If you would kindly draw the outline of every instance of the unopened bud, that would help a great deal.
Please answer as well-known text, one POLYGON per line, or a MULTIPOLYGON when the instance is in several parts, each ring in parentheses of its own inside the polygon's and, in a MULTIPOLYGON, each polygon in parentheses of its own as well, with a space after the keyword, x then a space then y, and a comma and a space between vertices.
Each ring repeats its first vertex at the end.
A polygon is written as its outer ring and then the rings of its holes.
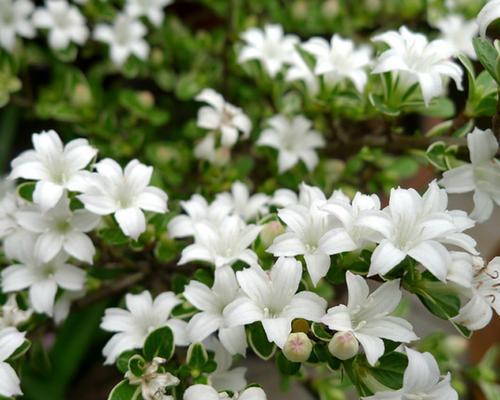
POLYGON ((143 106, 147 108, 151 108, 154 105, 155 101, 154 95, 149 91, 143 91, 139 93, 138 94, 138 99, 143 106))
POLYGON ((309 357, 311 353, 313 345, 311 341, 306 334, 301 332, 291 333, 288 338, 283 348, 283 353, 286 358, 290 361, 295 362, 302 362, 306 361, 309 357))
POLYGON ((74 86, 74 91, 71 98, 72 103, 76 106, 85 106, 92 102, 92 94, 88 86, 84 84, 80 83, 79 83, 74 86))
POLYGON ((214 159, 214 164, 219 166, 223 166, 227 164, 230 160, 231 156, 231 150, 225 147, 221 147, 215 150, 214 159))
POLYGON ((358 352, 359 348, 359 344, 357 340, 351 332, 337 332, 333 337, 329 343, 328 348, 331 354, 341 360, 346 360, 351 358, 355 356, 358 352))
POLYGON ((272 245, 273 242, 276 237, 282 234, 285 230, 282 224, 278 221, 272 221, 264 225, 260 234, 261 240, 265 248, 267 248, 272 245))
POLYGON ((457 335, 453 335, 446 338, 444 342, 444 346, 446 350, 449 355, 458 357, 462 355, 467 349, 468 345, 468 341, 462 337, 457 335))
POLYGON ((338 0, 328 0, 323 3, 322 9, 322 13, 325 17, 330 18, 335 18, 338 14, 340 10, 340 8, 338 0))

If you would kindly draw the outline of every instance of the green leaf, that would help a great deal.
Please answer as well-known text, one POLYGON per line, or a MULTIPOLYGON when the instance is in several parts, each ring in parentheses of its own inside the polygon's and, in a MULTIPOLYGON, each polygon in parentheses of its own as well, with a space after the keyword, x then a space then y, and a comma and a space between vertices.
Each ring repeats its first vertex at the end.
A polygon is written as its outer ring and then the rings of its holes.
POLYGON ((327 331, 325 325, 321 323, 313 322, 311 326, 311 329, 314 335, 319 339, 323 341, 329 342, 333 336, 332 334, 327 331))
POLYGON ((141 386, 134 386, 130 384, 127 380, 123 380, 115 386, 110 393, 107 400, 137 400, 140 398, 141 386))
POLYGON ((368 95, 371 105, 372 103, 373 107, 383 114, 390 116, 396 116, 400 115, 400 110, 397 109, 384 103, 382 96, 371 93, 368 95))
POLYGON ((29 340, 25 339, 25 340, 14 352, 9 358, 9 361, 12 361, 17 359, 21 357, 29 350, 31 346, 31 342, 29 340))
POLYGON ((249 345, 255 353, 259 357, 264 360, 269 360, 275 354, 276 346, 268 341, 266 334, 260 322, 250 325, 248 336, 249 345))
POLYGON ((406 354, 396 352, 392 352, 381 357, 375 367, 370 369, 370 373, 382 384, 392 389, 396 390, 401 388, 403 383, 403 375, 408 363, 406 354))
POLYGON ((133 356, 137 354, 137 352, 133 350, 129 350, 122 353, 121 353, 116 362, 116 366, 119 371, 123 374, 124 374, 128 371, 129 359, 133 356))
POLYGON ((293 362, 289 361, 283 354, 281 351, 277 354, 276 360, 276 364, 278 368, 279 371, 284 375, 296 375, 300 369, 301 365, 301 363, 293 362))
POLYGON ((426 132, 425 136, 428 137, 432 137, 441 136, 447 132, 451 129, 453 125, 453 121, 451 120, 447 120, 436 125, 426 132))
POLYGON ((17 192, 20 197, 30 202, 34 201, 33 200, 33 191, 34 193, 36 183, 34 182, 25 182, 23 183, 17 187, 17 192))
POLYGON ((416 107, 414 110, 421 114, 429 117, 444 118, 450 118, 454 116, 456 112, 455 106, 453 102, 449 98, 443 97, 437 97, 439 98, 434 98, 428 106, 424 105, 420 107, 416 107))
POLYGON ((137 354, 131 357, 128 362, 128 370, 134 375, 137 377, 141 377, 143 374, 144 369, 145 365, 145 361, 143 357, 141 355, 137 354))
POLYGON ((174 335, 172 331, 168 326, 164 326, 153 331, 148 335, 145 341, 143 349, 143 353, 146 360, 151 361, 155 357, 160 357, 169 360, 173 356, 175 349, 174 339, 174 335))
POLYGON ((187 354, 187 363, 189 367, 193 370, 201 372, 209 359, 208 354, 204 346, 200 343, 194 343, 189 346, 187 354))
POLYGON ((130 239, 117 227, 112 227, 110 228, 105 228, 99 231, 99 236, 105 241, 109 244, 117 246, 122 245, 128 243, 130 239))
POLYGON ((495 80, 500 84, 500 77, 498 74, 496 69, 497 59, 499 56, 497 51, 491 42, 487 39, 479 37, 473 38, 473 45, 480 62, 495 80))

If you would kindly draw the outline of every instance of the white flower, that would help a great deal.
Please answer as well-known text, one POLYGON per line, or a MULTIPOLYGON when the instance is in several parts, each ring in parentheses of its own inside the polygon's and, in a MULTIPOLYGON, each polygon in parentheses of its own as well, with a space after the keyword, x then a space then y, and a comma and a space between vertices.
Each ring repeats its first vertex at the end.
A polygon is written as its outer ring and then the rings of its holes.
POLYGON ((78 191, 80 187, 82 171, 97 154, 97 150, 90 146, 86 139, 74 139, 64 146, 56 132, 52 130, 32 135, 34 150, 29 150, 24 152, 12 161, 11 165, 12 171, 9 176, 10 180, 20 178, 38 181, 33 194, 33 200, 45 210, 54 207, 63 195, 65 189, 72 191, 78 191))
POLYGON ((315 293, 308 291, 297 292, 302 275, 302 268, 299 262, 292 258, 279 258, 270 271, 266 272, 260 266, 255 265, 242 271, 237 271, 237 280, 245 296, 240 297, 235 300, 224 309, 224 318, 228 326, 247 325, 257 321, 261 322, 266 333, 268 340, 275 343, 279 348, 283 347, 291 331, 292 319, 301 318, 311 321, 318 322, 324 314, 326 306, 326 301, 315 293))
POLYGON ((188 323, 188 335, 191 342, 201 342, 213 333, 218 331, 218 337, 223 346, 232 354, 240 354, 245 355, 247 345, 246 340, 245 331, 243 326, 227 327, 224 322, 223 311, 226 306, 236 299, 239 294, 239 288, 234 271, 228 266, 224 266, 215 270, 215 274, 214 283, 211 289, 204 284, 194 280, 187 285, 184 290, 184 297, 193 305, 201 311, 193 316, 188 323))
POLYGON ((250 195, 248 187, 244 183, 237 181, 232 184, 231 192, 225 192, 217 195, 216 199, 221 205, 232 209, 234 213, 240 216, 243 220, 248 221, 267 214, 268 212, 268 206, 269 196, 261 193, 250 195))
POLYGON ((22 391, 20 385, 20 381, 15 371, 6 361, 25 341, 25 334, 18 331, 12 327, 0 329, 0 395, 9 398, 15 396, 22 395, 22 391))
POLYGON ((140 385, 142 398, 144 400, 159 400, 172 399, 171 395, 166 397, 165 392, 168 387, 177 386, 180 382, 180 380, 169 372, 158 372, 159 367, 167 361, 159 357, 154 357, 152 361, 146 364, 142 374, 140 377, 135 376, 129 369, 126 373, 125 377, 131 385, 140 385))
POLYGON ((233 363, 233 355, 216 339, 213 337, 205 342, 205 347, 214 352, 214 361, 216 362, 217 366, 215 371, 209 375, 208 380, 210 384, 218 391, 229 390, 234 392, 238 392, 242 390, 247 386, 247 382, 245 376, 247 369, 246 367, 231 368, 233 363))
POLYGON ((429 43, 426 37, 422 34, 412 32, 405 27, 401 27, 399 32, 391 31, 373 37, 374 41, 386 43, 390 48, 382 53, 377 60, 373 73, 383 73, 391 71, 398 72, 400 84, 407 88, 418 82, 420 86, 423 98, 427 106, 434 97, 443 95, 445 88, 445 78, 449 77, 454 80, 458 89, 462 91, 462 82, 463 70, 449 58, 453 55, 453 49, 445 40, 435 40, 429 43))
POLYGON ((447 201, 446 193, 439 190, 433 183, 422 197, 414 189, 392 189, 388 207, 381 211, 373 211, 362 216, 358 221, 358 225, 380 232, 383 238, 373 252, 368 277, 377 274, 384 275, 408 256, 416 260, 440 280, 445 281, 451 259, 449 252, 442 243, 453 242, 456 246, 469 247, 470 241, 462 239, 461 235, 456 235, 460 230, 452 214, 443 210, 447 201))
POLYGON ((195 225, 194 239, 194 244, 190 245, 183 249, 181 258, 178 264, 182 265, 195 260, 204 261, 213 264, 218 268, 227 265, 231 265, 239 259, 250 265, 257 263, 257 257, 254 251, 248 248, 256 239, 261 229, 261 226, 251 225, 246 225, 239 216, 234 215, 224 218, 219 227, 215 227, 211 224, 206 222, 200 222, 195 225))
POLYGON ((494 21, 500 18, 500 0, 491 0, 482 8, 477 17, 477 23, 479 27, 479 31, 483 39, 486 35, 486 32, 489 25, 494 21))
POLYGON ((484 328, 490 321, 493 314, 493 310, 500 316, 500 257, 496 257, 485 266, 483 260, 477 257, 469 259, 469 269, 473 269, 473 276, 471 288, 469 295, 470 300, 461 308, 458 316, 454 317, 453 321, 466 327, 471 330, 478 330, 484 328))
POLYGON ((171 4, 172 4, 173 0, 127 0, 125 10, 128 15, 135 17, 145 16, 156 26, 160 26, 164 18, 164 13, 163 8, 171 4))
POLYGON ((373 366, 383 354, 385 349, 383 339, 406 343, 418 339, 413 330, 411 324, 402 318, 391 316, 401 300, 402 294, 399 288, 399 280, 387 282, 370 294, 367 283, 362 277, 347 271, 346 276, 349 297, 347 306, 341 305, 330 308, 321 320, 325 324, 332 330, 343 332, 352 332, 364 349, 368 362, 373 366))
POLYGON ((147 336, 154 330, 161 327, 166 326, 170 327, 174 334, 174 341, 176 346, 184 346, 188 345, 186 329, 187 323, 179 319, 173 318, 169 318, 174 307, 182 302, 171 292, 165 292, 159 295, 153 300, 149 291, 144 291, 138 295, 126 294, 125 301, 127 310, 119 308, 107 308, 100 326, 105 331, 116 332, 103 349, 103 355, 106 357, 105 364, 112 364, 122 352, 142 347, 147 336))
POLYGON ((312 129, 312 123, 306 118, 302 116, 296 116, 292 120, 280 114, 269 119, 267 123, 270 127, 262 132, 257 144, 261 146, 268 146, 278 150, 278 164, 279 172, 282 173, 290 169, 302 160, 310 172, 317 166, 319 160, 316 152, 316 148, 320 148, 325 146, 325 142, 321 134, 312 129))
POLYGON ((474 209, 471 214, 472 218, 480 222, 484 222, 491 216, 495 203, 500 206, 500 163, 494 158, 497 152, 499 147, 497 140, 490 129, 482 130, 475 128, 473 132, 467 135, 467 140, 471 163, 444 172, 439 184, 445 188, 448 193, 462 193, 474 191, 474 209))
POLYGON ((289 63, 295 49, 295 45, 299 43, 299 39, 294 35, 284 35, 282 26, 273 24, 267 24, 264 29, 254 28, 250 28, 241 35, 246 44, 239 53, 238 61, 241 63, 251 60, 259 60, 263 64, 265 69, 271 77, 275 77, 282 68, 284 64, 289 63))
POLYGON ((326 201, 315 201, 308 207, 301 204, 294 205, 278 210, 278 216, 287 226, 286 232, 276 238, 273 243, 267 250, 275 256, 294 256, 303 255, 309 274, 314 285, 327 274, 330 267, 330 255, 337 254, 342 252, 355 250, 357 246, 349 236, 345 229, 335 227, 331 218, 328 213, 319 209, 326 201))
POLYGON ((229 148, 221 146, 216 147, 216 132, 210 132, 202 139, 195 145, 194 152, 194 156, 199 159, 208 161, 210 163, 218 166, 222 166, 226 164, 230 159, 231 152, 229 148))
POLYGON ((104 24, 98 24, 95 29, 94 34, 95 39, 103 42, 109 45, 111 49, 111 59, 115 65, 119 67, 123 65, 130 55, 134 55, 141 60, 145 60, 149 53, 149 44, 143 39, 147 32, 146 27, 139 21, 125 14, 119 14, 116 18, 112 25, 104 24))
POLYGON ((154 186, 148 186, 154 169, 145 165, 136 160, 131 160, 123 170, 117 162, 109 158, 101 161, 95 165, 97 172, 88 177, 88 184, 83 194, 78 196, 88 211, 100 215, 114 214, 115 218, 124 234, 136 240, 146 229, 146 220, 143 210, 164 214, 167 210, 167 194, 154 186))
POLYGON ((406 348, 406 352, 408 357, 408 365, 405 371, 403 379, 403 387, 398 391, 377 392, 374 396, 363 397, 364 400, 392 400, 413 399, 418 400, 422 399, 451 400, 458 400, 458 394, 452 387, 450 383, 450 374, 448 373, 442 380, 439 367, 433 356, 429 353, 420 353, 412 349, 406 348))
POLYGON ((168 225, 168 232, 170 237, 176 238, 180 238, 194 235, 196 222, 207 222, 215 227, 219 227, 224 218, 232 212, 232 208, 231 206, 215 199, 210 205, 205 198, 197 193, 191 196, 190 200, 184 201, 180 201, 180 205, 187 215, 179 215, 173 218, 168 225))
POLYGON ((380 200, 377 195, 365 195, 357 192, 352 201, 352 203, 347 199, 337 196, 328 200, 328 201, 321 209, 327 212, 339 221, 351 239, 356 245, 360 249, 364 248, 369 243, 377 242, 378 233, 368 228, 357 225, 358 220, 368 213, 380 210, 380 200))
POLYGON ((196 96, 196 100, 202 102, 209 104, 209 106, 204 106, 199 109, 198 113, 197 124, 200 128, 218 131, 221 133, 221 146, 230 148, 235 145, 238 139, 238 132, 242 133, 243 138, 248 139, 252 124, 247 115, 245 115, 241 109, 225 101, 221 95, 212 89, 205 89, 196 96))
POLYGON ((18 306, 15 294, 10 294, 4 304, 0 306, 0 329, 8 327, 16 327, 22 324, 28 320, 31 316, 33 312, 31 309, 23 310, 18 306))
POLYGON ((68 198, 62 197, 56 205, 51 209, 45 212, 38 208, 21 210, 16 213, 16 218, 20 226, 28 231, 39 234, 36 245, 35 251, 39 259, 44 262, 47 262, 53 258, 62 250, 79 260, 92 264, 93 258, 95 254, 95 248, 91 240, 85 233, 94 229, 99 223, 100 217, 88 211, 83 209, 72 211, 70 210, 68 198))
POLYGON ((188 388, 184 394, 183 400, 267 400, 266 394, 261 388, 255 387, 251 387, 240 392, 241 393, 236 393, 232 396, 225 392, 218 393, 216 389, 208 385, 196 384, 188 388))
POLYGON ((66 0, 46 0, 45 7, 37 8, 33 14, 33 23, 38 28, 46 29, 50 30, 48 38, 50 47, 56 50, 61 50, 66 49, 71 42, 82 45, 86 42, 89 34, 85 19, 82 15, 77 7, 69 4, 66 0))
POLYGON ((16 217, 16 214, 23 204, 23 200, 18 197, 15 193, 6 193, 4 197, 0 201, 0 239, 3 239, 15 233, 19 228, 16 217))
POLYGON ((314 95, 318 93, 320 85, 317 77, 306 62, 304 60, 298 51, 294 51, 289 61, 290 66, 287 71, 285 79, 289 82, 297 81, 298 80, 303 81, 310 94, 314 95))
POLYGON ((34 236, 27 234, 22 235, 14 258, 20 263, 9 266, 1 272, 2 282, 2 291, 7 293, 14 292, 29 288, 29 296, 31 304, 34 310, 39 313, 44 313, 50 316, 53 316, 54 302, 58 287, 69 290, 82 290, 85 282, 85 271, 67 263, 67 255, 64 253, 60 253, 53 259, 47 262, 42 261, 35 255, 36 241, 34 236))
POLYGON ((371 62, 371 48, 367 46, 360 46, 359 49, 355 49, 353 41, 341 37, 337 34, 332 36, 330 43, 324 39, 319 37, 312 38, 301 46, 304 50, 314 55, 316 59, 316 65, 314 71, 316 75, 324 75, 326 82, 333 85, 345 79, 351 80, 357 90, 362 92, 367 82, 367 73, 365 69, 371 62))
POLYGON ((482 267, 484 263, 481 257, 473 256, 465 252, 455 251, 451 251, 450 254, 451 258, 451 262, 448 266, 448 271, 446 279, 447 281, 452 282, 464 288, 471 288, 473 279, 473 264, 478 264, 482 267))
POLYGON ((15 45, 17 35, 27 38, 33 38, 35 35, 35 30, 30 19, 34 6, 31 0, 0 0, 0 46, 9 52, 12 51, 15 45))
POLYGON ((472 59, 477 59, 472 40, 478 34, 478 26, 476 21, 466 21, 462 15, 458 14, 452 14, 441 19, 435 23, 436 27, 440 30, 442 38, 452 47, 454 56, 458 56, 462 52, 472 59))
POLYGON ((69 314, 71 305, 74 301, 80 299, 84 297, 86 293, 85 289, 73 291, 65 290, 56 300, 54 306, 53 318, 55 323, 58 325, 62 323, 66 319, 69 314))

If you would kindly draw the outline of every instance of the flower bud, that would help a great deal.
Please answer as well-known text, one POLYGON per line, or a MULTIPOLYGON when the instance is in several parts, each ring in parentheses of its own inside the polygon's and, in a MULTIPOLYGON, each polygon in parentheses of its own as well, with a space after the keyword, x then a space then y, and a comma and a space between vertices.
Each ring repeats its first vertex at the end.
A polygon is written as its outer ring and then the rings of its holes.
POLYGON ((462 337, 457 335, 451 335, 453 336, 446 337, 444 341, 444 347, 446 351, 449 355, 458 357, 464 354, 467 349, 468 345, 468 341, 462 337))
POLYGON ((79 83, 75 85, 74 90, 71 96, 71 101, 74 106, 82 107, 85 106, 89 105, 92 101, 92 94, 88 86, 84 84, 80 83, 79 83))
POLYGON ((306 334, 301 332, 291 333, 288 338, 283 348, 283 354, 289 361, 296 362, 302 362, 306 361, 309 357, 311 353, 313 345, 311 341, 306 334))
POLYGON ((138 99, 142 106, 146 107, 144 108, 149 108, 153 107, 155 102, 155 98, 153 94, 149 91, 142 91, 138 93, 138 99))
POLYGON ((267 248, 272 245, 273 242, 276 237, 282 234, 285 230, 282 224, 278 221, 272 221, 264 225, 260 234, 261 240, 264 247, 267 248))
POLYGON ((346 360, 351 358, 355 356, 358 352, 359 348, 359 344, 357 340, 351 332, 337 332, 333 337, 329 343, 328 348, 331 354, 341 360, 346 360))

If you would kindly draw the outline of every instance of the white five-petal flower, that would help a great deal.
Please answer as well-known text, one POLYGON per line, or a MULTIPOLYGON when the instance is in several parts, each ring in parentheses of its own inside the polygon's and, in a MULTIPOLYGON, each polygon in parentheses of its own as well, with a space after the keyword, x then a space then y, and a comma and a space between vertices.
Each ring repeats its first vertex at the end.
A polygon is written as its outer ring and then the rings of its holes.
POLYGON ((200 108, 198 112, 197 125, 201 128, 220 132, 221 136, 221 146, 229 148, 235 145, 238 139, 238 133, 241 132, 243 138, 248 139, 252 125, 250 120, 246 114, 239 108, 229 103, 218 93, 212 89, 206 88, 196 96, 196 100, 202 102, 209 104, 200 108))
POLYGON ((303 116, 296 116, 292 120, 280 114, 269 119, 268 122, 269 127, 263 131, 257 143, 259 146, 268 146, 278 150, 278 168, 280 173, 287 171, 297 164, 301 159, 309 171, 311 171, 315 168, 319 160, 315 149, 325 147, 325 142, 321 134, 312 129, 312 122, 303 116))
POLYGON ((40 260, 47 262, 53 258, 62 250, 79 260, 92 264, 93 258, 95 254, 95 248, 91 240, 85 233, 94 229, 99 223, 100 217, 84 209, 71 211, 69 205, 69 201, 66 197, 62 197, 55 207, 45 212, 37 208, 27 208, 16 213, 16 218, 20 226, 33 233, 39 234, 37 240, 35 252, 40 260))
POLYGON ((434 24, 440 30, 442 39, 444 39, 452 47, 454 56, 458 56, 462 52, 472 59, 477 59, 472 40, 477 36, 478 28, 476 21, 466 21, 462 15, 458 14, 451 14, 441 19, 434 24))
POLYGON ((367 283, 362 277, 347 271, 346 276, 348 291, 348 306, 341 305, 330 308, 321 320, 325 324, 332 330, 343 332, 351 332, 362 345, 369 363, 373 366, 384 353, 384 343, 382 338, 405 343, 418 339, 413 330, 411 324, 402 318, 391 316, 401 300, 402 294, 399 288, 399 280, 387 282, 370 294, 367 283))
POLYGON ((358 219, 357 225, 377 231, 384 237, 373 252, 368 277, 377 274, 384 275, 402 261, 408 255, 420 263, 436 277, 441 280, 445 281, 451 258, 449 252, 442 243, 447 243, 450 238, 454 245, 469 247, 473 242, 454 236, 465 228, 459 224, 450 212, 446 212, 441 206, 447 202, 446 193, 438 189, 434 182, 422 197, 413 189, 392 189, 388 206, 382 211, 376 211, 368 212, 358 219))
POLYGON ((172 4, 173 0, 127 0, 125 8, 126 13, 134 18, 142 16, 146 16, 150 21, 150 22, 156 26, 160 26, 164 18, 164 13, 163 9, 169 5, 172 4))
POLYGON ((27 38, 33 38, 35 35, 35 31, 30 17, 34 8, 32 1, 28 0, 0 0, 0 46, 9 52, 13 50, 16 42, 16 36, 19 36, 27 38))
POLYGON ((37 256, 35 251, 36 245, 36 237, 27 233, 20 236, 18 246, 13 258, 19 262, 8 267, 1 272, 2 284, 2 291, 7 293, 14 292, 29 288, 29 294, 30 302, 34 310, 39 313, 44 313, 50 316, 53 316, 54 303, 58 287, 69 290, 74 291, 83 289, 86 275, 84 271, 72 265, 67 263, 67 255, 63 252, 59 253, 56 257, 46 262, 41 261, 37 256))
POLYGON ((66 49, 71 42, 81 45, 85 43, 89 35, 89 31, 86 25, 85 19, 82 15, 77 7, 69 4, 66 0, 47 0, 45 7, 37 8, 33 14, 33 22, 36 27, 49 30, 48 40, 51 47, 56 50, 61 50, 66 49))
POLYGON ((322 193, 323 200, 313 200, 309 205, 297 204, 278 210, 278 216, 288 227, 285 233, 275 238, 273 244, 266 250, 276 256, 294 256, 303 255, 309 274, 314 285, 327 274, 330 267, 330 255, 337 254, 342 252, 355 250, 358 246, 353 241, 344 228, 336 227, 331 216, 320 208, 327 202, 322 193))
POLYGON ((0 329, 0 395, 9 398, 15 396, 22 395, 22 391, 20 385, 20 381, 14 369, 5 361, 25 342, 25 334, 18 331, 12 327, 0 329))
POLYGON ((147 32, 146 28, 139 20, 135 19, 128 15, 124 14, 119 14, 116 18, 112 25, 104 24, 98 24, 94 31, 94 35, 95 39, 104 42, 110 46, 111 58, 114 64, 119 67, 123 65, 128 58, 133 55, 142 60, 146 59, 149 53, 149 44, 143 39, 147 32))
POLYGON ((76 139, 71 141, 64 146, 56 131, 51 130, 32 135, 34 150, 29 150, 24 152, 11 162, 12 171, 8 178, 13 179, 21 178, 38 181, 33 194, 33 201, 41 206, 42 210, 46 210, 55 206, 63 195, 65 189, 73 191, 80 191, 82 169, 86 167, 97 154, 97 150, 90 146, 86 139, 76 139))
POLYGON ((285 35, 282 26, 273 24, 265 25, 264 30, 257 28, 250 28, 242 34, 242 38, 246 42, 239 54, 238 61, 241 63, 251 60, 258 60, 263 64, 266 71, 271 77, 275 77, 282 69, 285 64, 289 63, 295 50, 295 45, 299 43, 299 39, 294 35, 285 35))
POLYGON ((177 346, 185 346, 189 344, 186 331, 187 323, 179 319, 174 318, 170 318, 171 310, 182 302, 171 292, 165 292, 159 295, 153 300, 149 291, 144 291, 138 295, 126 294, 125 301, 127 310, 119 308, 110 308, 106 309, 100 326, 104 330, 112 332, 116 332, 107 343, 103 350, 103 354, 106 358, 105 364, 112 364, 122 352, 142 347, 147 336, 154 330, 163 326, 169 326, 174 334, 174 341, 177 346))
POLYGON ((462 90, 462 80, 463 72, 459 65, 450 60, 453 54, 453 49, 445 40, 436 40, 429 42, 424 34, 412 32, 403 26, 399 31, 389 31, 374 37, 373 41, 386 43, 390 48, 382 53, 377 60, 373 73, 383 73, 391 71, 398 72, 399 84, 407 89, 417 82, 420 86, 423 98, 427 106, 434 97, 444 94, 445 89, 445 78, 452 78, 455 82, 458 89, 462 90))
POLYGON ((94 165, 98 173, 87 174, 84 193, 78 196, 88 211, 100 215, 106 215, 113 214, 124 234, 136 240, 146 229, 146 220, 143 210, 164 214, 167 210, 167 194, 159 189, 149 185, 154 168, 145 165, 136 160, 131 160, 123 170, 118 163, 111 159, 105 159, 94 165))
POLYGON ((184 297, 193 305, 201 311, 193 316, 188 323, 188 335, 191 342, 201 342, 213 333, 218 331, 218 336, 220 341, 227 351, 233 354, 240 354, 245 355, 247 345, 244 326, 237 326, 229 328, 224 324, 223 311, 226 306, 236 299, 239 294, 239 288, 234 271, 228 265, 215 270, 215 275, 213 287, 209 288, 204 284, 195 280, 191 281, 185 288, 184 293, 184 297))
POLYGON ((314 71, 316 75, 324 75, 325 80, 329 85, 334 85, 343 80, 347 79, 351 81, 359 92, 362 92, 368 80, 366 69, 371 64, 371 48, 367 46, 361 46, 356 50, 354 42, 348 39, 344 39, 337 34, 332 36, 330 43, 323 38, 317 37, 312 38, 302 45, 302 48, 316 57, 316 65, 314 71))
POLYGON ((441 378, 439 367, 433 356, 429 353, 420 353, 412 349, 406 348, 406 353, 408 357, 408 365, 405 371, 403 379, 403 386, 400 390, 394 391, 377 392, 374 396, 363 397, 364 400, 392 400, 413 399, 418 400, 423 399, 458 400, 458 394, 452 387, 450 383, 450 376, 449 372, 444 378, 441 378))
POLYGON ((479 27, 479 31, 482 37, 485 37, 488 26, 494 21, 500 18, 500 0, 491 0, 482 8, 477 17, 477 23, 479 27))
POLYGON ((268 340, 275 343, 279 348, 283 347, 292 329, 291 324, 294 319, 301 318, 311 321, 318 322, 323 315, 327 304, 325 300, 313 292, 307 291, 297 292, 302 275, 302 268, 299 262, 292 258, 282 258, 278 259, 270 271, 266 272, 260 266, 255 265, 242 271, 237 271, 237 280, 245 296, 241 296, 235 300, 224 309, 224 317, 228 326, 247 325, 257 321, 261 322, 266 333, 268 340))
POLYGON ((248 248, 256 239, 261 229, 261 226, 251 225, 246 225, 238 215, 232 215, 224 218, 219 227, 215 227, 211 224, 206 222, 200 222, 195 225, 194 243, 183 249, 181 258, 178 264, 182 265, 195 260, 204 261, 213 264, 218 268, 226 265, 230 265, 239 260, 251 265, 257 263, 257 256, 254 251, 248 248))
POLYGON ((473 132, 467 135, 467 140, 470 156, 471 163, 460 166, 444 172, 443 177, 438 183, 445 188, 448 193, 462 193, 474 191, 474 209, 471 214, 472 218, 482 223, 489 218, 493 212, 494 204, 500 205, 500 163, 495 157, 499 147, 498 142, 493 133, 490 129, 482 130, 475 128, 473 132))

